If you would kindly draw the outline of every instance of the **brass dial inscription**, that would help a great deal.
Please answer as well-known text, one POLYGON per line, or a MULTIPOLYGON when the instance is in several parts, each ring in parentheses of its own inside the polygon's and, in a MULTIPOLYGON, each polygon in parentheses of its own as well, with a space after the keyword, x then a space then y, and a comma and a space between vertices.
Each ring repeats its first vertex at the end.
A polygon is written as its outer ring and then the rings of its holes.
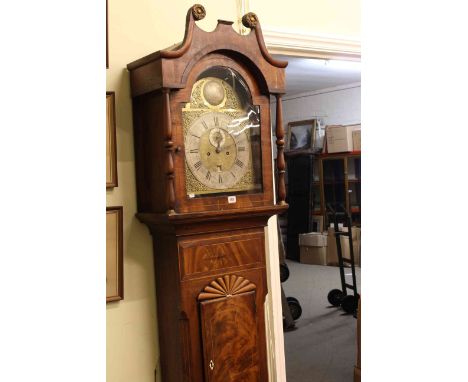
POLYGON ((226 190, 234 187, 243 178, 250 166, 250 144, 246 134, 238 123, 233 123, 234 119, 227 114, 219 112, 210 112, 203 114, 192 122, 185 136, 185 151, 186 159, 189 169, 198 181, 209 188, 217 190, 226 190))

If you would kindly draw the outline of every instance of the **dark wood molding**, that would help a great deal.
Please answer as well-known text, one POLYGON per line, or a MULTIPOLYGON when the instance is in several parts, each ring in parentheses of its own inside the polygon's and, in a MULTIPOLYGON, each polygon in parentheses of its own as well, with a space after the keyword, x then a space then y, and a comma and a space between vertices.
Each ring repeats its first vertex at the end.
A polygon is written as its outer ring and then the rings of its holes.
POLYGON ((127 65, 127 69, 130 71, 132 96, 134 97, 158 90, 163 87, 175 89, 185 88, 184 75, 190 60, 218 52, 223 52, 229 56, 239 58, 247 63, 262 79, 271 94, 285 94, 284 78, 287 62, 276 60, 270 55, 266 49, 259 22, 254 28, 255 33, 250 33, 246 35, 240 35, 232 27, 232 22, 219 20, 216 28, 211 32, 206 32, 196 25, 191 8, 188 12, 184 41, 174 48, 164 49, 148 55, 127 65), (148 72, 153 73, 149 82, 148 78, 148 72), (191 52, 197 52, 196 58, 191 52))
POLYGON ((168 214, 174 214, 175 204, 174 176, 174 171, 173 148, 174 144, 172 140, 172 126, 170 106, 170 90, 166 88, 162 88, 163 98, 163 123, 165 134, 165 148, 167 152, 167 159, 166 170, 167 182, 166 180, 167 188, 167 208, 168 214))
POLYGON ((230 220, 237 220, 246 217, 262 217, 268 220, 271 216, 285 212, 288 208, 288 204, 280 204, 282 205, 264 206, 240 209, 236 209, 215 211, 198 212, 194 213, 175 213, 171 214, 165 213, 139 213, 135 216, 143 223, 153 225, 175 225, 196 224, 210 222, 216 222, 230 220))
POLYGON ((278 204, 285 204, 286 195, 285 176, 285 167, 286 167, 284 155, 284 144, 285 146, 284 135, 283 121, 282 110, 282 99, 280 94, 276 94, 276 133, 277 155, 277 159, 278 187, 278 204))
POLYGON ((265 44, 262 31, 259 20, 256 14, 251 11, 242 17, 242 21, 243 25, 247 28, 254 29, 257 40, 259 44, 260 49, 263 56, 270 64, 279 68, 286 68, 289 62, 286 61, 278 60, 272 57, 268 51, 265 44))
POLYGON ((185 33, 183 41, 181 45, 173 50, 161 50, 160 54, 162 58, 178 58, 185 54, 190 47, 192 41, 193 31, 194 27, 196 27, 195 21, 201 20, 206 16, 206 12, 204 7, 200 4, 196 4, 188 10, 186 18, 186 26, 185 33))

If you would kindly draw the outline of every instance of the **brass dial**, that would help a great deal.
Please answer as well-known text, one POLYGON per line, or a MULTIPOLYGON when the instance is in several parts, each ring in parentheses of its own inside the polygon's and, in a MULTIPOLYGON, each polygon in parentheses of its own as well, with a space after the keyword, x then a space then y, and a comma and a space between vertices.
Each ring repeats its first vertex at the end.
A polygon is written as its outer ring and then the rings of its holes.
POLYGON ((250 144, 246 133, 238 123, 233 123, 233 118, 227 114, 219 112, 208 112, 195 119, 186 132, 185 141, 185 154, 188 167, 197 180, 207 187, 216 190, 227 190, 233 187, 242 179, 250 165, 250 144))

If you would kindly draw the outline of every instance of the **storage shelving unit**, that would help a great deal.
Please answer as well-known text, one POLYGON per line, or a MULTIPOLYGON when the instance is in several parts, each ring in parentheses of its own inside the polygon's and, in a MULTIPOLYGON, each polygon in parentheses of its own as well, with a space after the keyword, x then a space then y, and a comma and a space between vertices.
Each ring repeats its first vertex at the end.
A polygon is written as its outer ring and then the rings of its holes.
POLYGON ((326 214, 326 206, 330 203, 333 207, 342 206, 351 214, 353 225, 360 225, 361 217, 361 151, 356 151, 350 153, 322 154, 318 156, 318 165, 320 173, 321 193, 321 209, 320 214, 324 216, 325 227, 329 225, 326 214))
POLYGON ((343 206, 351 214, 353 225, 360 226, 361 204, 361 151, 348 153, 326 154, 315 154, 304 151, 286 153, 287 167, 287 201, 289 205, 287 217, 283 217, 283 224, 287 225, 286 244, 287 259, 299 261, 299 251, 298 238, 299 234, 312 231, 313 216, 323 216, 323 229, 329 226, 326 211, 327 204, 343 206))

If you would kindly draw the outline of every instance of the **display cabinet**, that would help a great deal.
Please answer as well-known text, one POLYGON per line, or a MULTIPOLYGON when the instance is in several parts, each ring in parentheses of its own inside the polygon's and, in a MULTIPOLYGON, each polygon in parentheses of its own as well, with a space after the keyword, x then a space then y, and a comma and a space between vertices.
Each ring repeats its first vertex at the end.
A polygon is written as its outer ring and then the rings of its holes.
POLYGON ((327 214, 327 206, 340 210, 344 209, 351 213, 353 224, 360 225, 361 200, 361 157, 359 152, 332 154, 316 154, 303 151, 301 152, 289 152, 285 154, 287 163, 287 200, 289 207, 287 212, 286 257, 292 260, 299 261, 299 234, 316 231, 315 222, 321 222, 319 229, 325 230, 329 225, 327 214))
POLYGON ((361 152, 350 152, 352 153, 328 154, 323 154, 318 157, 318 165, 320 173, 321 203, 321 214, 324 216, 325 226, 329 225, 327 214, 327 205, 339 210, 344 209, 351 214, 353 225, 360 225, 361 219, 361 152))

